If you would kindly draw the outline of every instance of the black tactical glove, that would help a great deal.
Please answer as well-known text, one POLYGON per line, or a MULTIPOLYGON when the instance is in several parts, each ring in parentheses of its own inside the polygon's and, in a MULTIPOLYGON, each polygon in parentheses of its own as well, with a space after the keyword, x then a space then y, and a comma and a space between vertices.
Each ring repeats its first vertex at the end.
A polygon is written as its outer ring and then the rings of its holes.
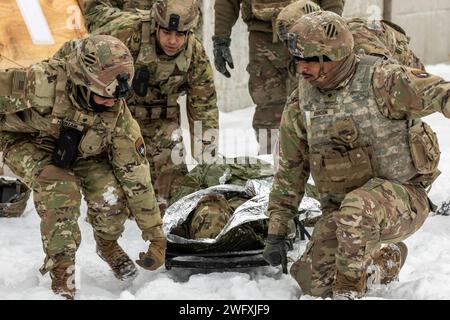
POLYGON ((288 245, 286 241, 285 236, 269 234, 266 239, 265 246, 263 253, 264 259, 272 266, 277 266, 281 264, 282 266, 283 273, 287 274, 287 249, 288 245))
POLYGON ((230 48, 231 39, 227 37, 222 37, 218 36, 213 38, 213 42, 214 50, 213 49, 214 57, 214 62, 216 70, 218 71, 228 78, 232 77, 227 68, 226 63, 233 70, 234 66, 230 48))

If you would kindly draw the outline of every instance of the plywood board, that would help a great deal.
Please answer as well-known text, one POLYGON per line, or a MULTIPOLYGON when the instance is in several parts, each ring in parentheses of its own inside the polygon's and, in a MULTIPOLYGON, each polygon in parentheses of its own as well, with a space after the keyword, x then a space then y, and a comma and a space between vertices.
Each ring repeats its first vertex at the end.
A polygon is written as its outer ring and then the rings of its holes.
POLYGON ((76 0, 1 0, 0 3, 0 68, 17 67, 17 65, 26 66, 30 64, 47 58, 53 55, 65 41, 74 38, 80 38, 87 34, 84 24, 84 21, 76 0), (39 20, 45 21, 49 28, 53 43, 49 44, 39 44, 33 43, 33 40, 26 23, 18 4, 19 1, 26 7, 28 7, 28 26, 39 29, 40 25, 36 22, 39 20), (33 5, 36 7, 40 6, 43 14, 43 19, 38 19, 40 12, 29 12, 33 5))

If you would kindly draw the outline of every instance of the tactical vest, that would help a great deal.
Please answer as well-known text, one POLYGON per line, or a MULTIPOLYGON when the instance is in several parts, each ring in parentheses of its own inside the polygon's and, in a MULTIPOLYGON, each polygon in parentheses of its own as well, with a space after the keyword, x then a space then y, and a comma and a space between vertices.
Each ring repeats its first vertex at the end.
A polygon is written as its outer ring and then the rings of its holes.
POLYGON ((178 118, 179 114, 178 98, 185 94, 185 86, 188 80, 186 76, 191 65, 193 49, 193 35, 189 35, 186 48, 173 59, 169 58, 165 59, 157 54, 156 33, 156 27, 153 21, 147 18, 142 18, 142 33, 139 51, 135 64, 136 74, 143 70, 148 70, 149 74, 147 95, 140 97, 135 94, 128 102, 133 113, 135 119, 146 118, 149 114, 151 119, 168 118, 166 119, 178 118))
POLYGON ((112 107, 110 111, 99 113, 88 112, 78 105, 68 94, 67 80, 67 72, 60 63, 50 60, 46 66, 49 67, 43 72, 35 71, 34 88, 34 93, 29 94, 33 107, 25 111, 22 117, 25 125, 34 129, 37 133, 33 135, 37 146, 45 150, 52 151, 59 134, 60 126, 67 126, 80 131, 83 133, 78 149, 80 157, 85 158, 91 156, 100 154, 106 150, 107 145, 111 143, 111 137, 117 122, 118 118, 122 111, 123 105, 116 105, 112 107), (49 83, 48 78, 54 78, 55 80, 49 83))
MULTIPOLYGON (((412 157, 410 145, 414 146, 415 142, 410 142, 418 136, 411 133, 418 128, 419 135, 428 139, 428 133, 421 129, 424 123, 418 121, 417 125, 412 126, 412 121, 404 120, 392 120, 387 118, 380 113, 372 88, 372 79, 375 66, 380 59, 375 57, 363 56, 349 85, 342 89, 322 93, 318 89, 301 80, 299 86, 300 108, 306 128, 309 150, 310 170, 322 199, 333 199, 339 203, 347 193, 362 186, 373 177, 377 177, 402 183, 410 182, 422 173, 435 173, 438 160, 431 167, 419 172, 412 157)), ((436 158, 439 154, 437 140, 430 143, 435 145, 433 151, 421 150, 422 154, 428 152, 427 156, 436 158)))

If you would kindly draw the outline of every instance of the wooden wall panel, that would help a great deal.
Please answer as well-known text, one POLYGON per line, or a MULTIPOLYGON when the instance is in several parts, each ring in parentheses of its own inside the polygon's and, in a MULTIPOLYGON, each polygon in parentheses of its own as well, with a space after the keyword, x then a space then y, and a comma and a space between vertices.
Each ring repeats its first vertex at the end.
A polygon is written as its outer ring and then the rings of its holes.
POLYGON ((61 44, 70 39, 83 37, 86 33, 84 26, 84 22, 76 0, 26 0, 29 1, 39 1, 41 7, 50 29, 55 43, 54 44, 38 45, 34 44, 18 6, 16 0, 0 0, 0 68, 5 68, 18 65, 26 66, 30 64, 44 59, 52 55, 57 51, 61 44))

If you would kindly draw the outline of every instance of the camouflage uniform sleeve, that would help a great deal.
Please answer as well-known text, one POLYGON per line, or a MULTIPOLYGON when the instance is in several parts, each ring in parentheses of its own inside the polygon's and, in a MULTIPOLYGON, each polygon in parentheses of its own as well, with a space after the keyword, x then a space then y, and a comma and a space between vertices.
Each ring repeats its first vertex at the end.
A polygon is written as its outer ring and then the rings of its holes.
POLYGON ((182 180, 177 188, 175 195, 171 197, 169 204, 170 205, 182 198, 190 194, 205 188, 204 177, 206 169, 205 165, 198 165, 190 171, 182 180))
POLYGON ((239 17, 240 7, 242 0, 216 0, 214 5, 215 15, 215 25, 214 36, 230 37, 232 29, 236 22, 239 17))
POLYGON ((420 69, 414 69, 385 61, 376 67, 373 79, 374 92, 381 113, 391 119, 415 119, 427 116, 435 112, 442 112, 446 117, 450 117, 450 83, 438 76, 430 74, 420 69))
POLYGON ((127 106, 119 117, 112 139, 110 150, 110 157, 115 176, 121 185, 123 189, 127 199, 128 206, 134 216, 139 227, 142 231, 142 236, 144 240, 149 240, 164 237, 161 215, 159 210, 151 181, 149 164, 145 156, 145 144, 141 134, 139 126, 133 118, 127 106))
POLYGON ((109 2, 101 1, 93 1, 96 3, 92 4, 86 11, 85 16, 86 29, 93 34, 101 34, 114 36, 122 41, 129 48, 134 38, 140 37, 141 31, 141 21, 142 17, 139 13, 135 12, 124 11, 118 8, 112 6, 109 2))
POLYGON ((274 183, 269 198, 269 202, 268 211, 270 219, 268 234, 286 235, 288 223, 297 213, 299 204, 304 195, 306 183, 309 177, 308 145, 306 138, 306 131, 300 120, 302 118, 298 103, 298 93, 296 89, 289 98, 281 119, 280 127, 279 146, 279 166, 275 176, 274 183))
POLYGON ((331 11, 337 14, 342 15, 345 3, 345 0, 312 0, 315 2, 319 5, 320 5, 322 9, 327 11, 331 11))
MULTIPOLYGON (((195 144, 194 129, 194 124, 197 120, 202 122, 202 133, 209 129, 218 129, 218 114, 217 99, 212 68, 208 57, 201 42, 192 34, 191 38, 194 42, 191 66, 188 72, 187 97, 187 113, 190 131, 192 150, 195 144)), ((202 141, 202 151, 205 146, 206 142, 202 141)), ((197 138, 202 140, 202 137, 197 138)))
POLYGON ((55 97, 55 90, 57 70, 48 63, 44 62, 39 62, 27 68, 21 69, 20 68, 14 69, 0 70, 0 114, 11 114, 36 107, 39 108, 49 108, 53 106, 55 97))

